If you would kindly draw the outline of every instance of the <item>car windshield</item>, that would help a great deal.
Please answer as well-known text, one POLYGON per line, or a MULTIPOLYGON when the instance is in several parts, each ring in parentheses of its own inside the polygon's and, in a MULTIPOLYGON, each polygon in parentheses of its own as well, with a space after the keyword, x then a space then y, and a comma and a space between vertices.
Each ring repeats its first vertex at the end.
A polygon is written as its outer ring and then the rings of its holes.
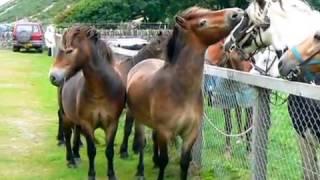
POLYGON ((25 31, 30 32, 40 32, 39 27, 36 25, 17 25, 17 32, 25 31))

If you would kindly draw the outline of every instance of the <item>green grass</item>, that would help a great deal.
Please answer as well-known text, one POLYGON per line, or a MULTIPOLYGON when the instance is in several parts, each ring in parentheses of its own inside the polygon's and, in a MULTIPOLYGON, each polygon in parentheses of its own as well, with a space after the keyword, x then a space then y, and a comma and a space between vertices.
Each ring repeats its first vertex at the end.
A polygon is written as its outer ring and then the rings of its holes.
MULTIPOLYGON (((1 179, 50 179, 54 180, 59 179, 69 180, 80 179, 86 179, 87 175, 88 164, 85 147, 81 149, 82 163, 78 169, 68 169, 66 165, 64 148, 56 146, 57 117, 56 114, 57 107, 56 94, 56 89, 49 84, 47 73, 52 61, 50 58, 43 54, 29 53, 13 53, 9 51, 0 50, 0 64, 1 68, 0 77, 0 86, 1 90, 0 97, 1 101, 0 108, 0 173, 1 179)), ((122 117, 117 137, 115 148, 115 167, 117 176, 121 180, 134 179, 138 157, 132 153, 130 144, 130 156, 128 160, 123 160, 119 158, 119 147, 122 139, 123 123, 124 119, 122 117)), ((97 179, 105 179, 106 175, 106 159, 104 155, 104 139, 102 131, 98 129, 97 136, 101 144, 97 146, 96 167, 97 179)), ((178 160, 174 148, 166 173, 167 179, 176 179, 179 175, 178 160)), ((150 179, 156 179, 158 170, 152 168, 153 166, 151 159, 151 149, 148 145, 146 149, 145 164, 145 175, 150 179)))
MULTIPOLYGON (((0 92, 0 173, 1 179, 67 179, 86 179, 88 164, 85 147, 81 149, 82 163, 78 169, 68 169, 66 165, 64 148, 56 146, 57 117, 56 112, 57 108, 56 89, 50 85, 47 75, 52 59, 43 54, 29 53, 14 53, 0 49, 0 92)), ((272 106, 272 126, 269 133, 270 140, 268 146, 268 178, 274 180, 290 179, 291 180, 300 179, 302 171, 299 152, 296 140, 296 135, 287 112, 286 104, 281 106, 272 106)), ((233 155, 230 160, 225 158, 224 151, 225 138, 205 122, 204 129, 204 143, 202 153, 202 160, 203 168, 201 172, 201 179, 207 180, 216 179, 228 180, 235 179, 250 179, 251 174, 248 154, 245 149, 245 143, 236 144, 237 138, 232 138, 233 155)), ((119 148, 122 137, 124 119, 122 118, 117 136, 115 148, 115 167, 117 176, 120 180, 135 179, 137 156, 130 151, 130 156, 128 160, 119 159, 119 148)), ((106 160, 104 153, 103 133, 98 129, 97 136, 101 144, 97 146, 96 169, 98 179, 106 179, 106 160)), ((170 148, 170 162, 167 168, 165 179, 174 180, 179 178, 178 151, 174 148, 170 148)), ((145 163, 145 174, 148 179, 156 179, 158 171, 152 168, 151 153, 151 148, 149 144, 146 148, 145 163)), ((224 124, 223 114, 220 109, 213 109, 206 107, 207 114, 217 127, 223 130, 224 124)), ((233 121, 233 133, 237 131, 236 125, 233 121)))
MULTIPOLYGON (((293 180, 302 178, 302 170, 296 135, 296 133, 292 125, 290 117, 289 117, 286 104, 282 105, 271 105, 271 117, 272 125, 269 132, 268 155, 268 179, 277 180, 288 179, 293 180)), ((232 157, 229 161, 224 155, 225 137, 218 132, 206 121, 204 124, 204 140, 205 144, 202 152, 204 157, 211 157, 203 159, 204 167, 202 171, 203 175, 202 177, 207 177, 212 178, 212 176, 218 179, 250 179, 251 175, 250 162, 250 157, 245 148, 245 142, 243 141, 239 144, 235 142, 240 138, 232 138, 232 157)), ((206 107, 206 114, 219 129, 225 132, 224 127, 224 117, 221 109, 206 107)), ((236 120, 233 112, 233 135, 238 133, 236 120)), ((243 114, 242 122, 245 119, 243 114)))

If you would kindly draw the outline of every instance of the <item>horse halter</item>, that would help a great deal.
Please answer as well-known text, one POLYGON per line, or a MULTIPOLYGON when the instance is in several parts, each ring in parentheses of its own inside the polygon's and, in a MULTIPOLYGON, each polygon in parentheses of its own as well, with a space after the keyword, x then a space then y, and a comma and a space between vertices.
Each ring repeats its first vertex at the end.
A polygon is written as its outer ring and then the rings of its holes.
POLYGON ((250 19, 247 13, 246 12, 244 16, 242 19, 239 24, 238 24, 230 35, 230 40, 229 40, 231 44, 230 47, 227 47, 226 51, 232 52, 231 51, 235 50, 240 53, 240 55, 244 60, 248 60, 254 56, 255 53, 256 55, 257 50, 263 48, 267 46, 264 42, 261 33, 270 27, 270 20, 266 15, 265 18, 264 23, 256 24, 253 23, 250 19), (254 52, 250 53, 247 53, 243 50, 245 45, 252 42, 253 42, 257 48, 254 52), (258 36, 260 44, 258 43, 257 38, 258 36), (242 28, 244 29, 239 29, 242 28))
POLYGON ((262 75, 268 76, 269 71, 270 71, 277 59, 277 57, 274 57, 274 58, 269 65, 269 63, 266 64, 265 69, 262 68, 258 66, 254 63, 252 63, 255 70, 257 71, 262 75))
MULTIPOLYGON (((299 63, 296 67, 295 69, 291 70, 287 77, 289 79, 293 79, 298 77, 301 72, 301 69, 304 67, 312 65, 320 65, 320 59, 314 59, 314 55, 315 57, 319 52, 320 54, 320 48, 318 49, 308 57, 305 59, 303 59, 301 54, 297 48, 295 46, 291 48, 291 51, 294 57, 294 61, 295 60, 299 63)), ((305 71, 307 81, 313 81, 314 79, 314 73, 313 73, 309 71, 305 71)))

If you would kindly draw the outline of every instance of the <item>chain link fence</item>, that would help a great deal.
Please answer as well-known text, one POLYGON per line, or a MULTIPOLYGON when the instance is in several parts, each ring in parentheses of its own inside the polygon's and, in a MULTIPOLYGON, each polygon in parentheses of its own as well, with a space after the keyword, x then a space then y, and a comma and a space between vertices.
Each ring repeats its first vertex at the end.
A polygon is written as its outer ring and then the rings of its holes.
POLYGON ((262 180, 266 179, 279 180, 288 179, 292 180, 299 179, 320 179, 318 167, 316 146, 319 144, 320 129, 320 95, 318 86, 294 82, 289 82, 285 80, 246 74, 232 70, 216 67, 206 65, 204 80, 204 95, 205 111, 203 120, 202 133, 193 149, 194 159, 198 165, 201 165, 202 179, 251 179, 262 180))

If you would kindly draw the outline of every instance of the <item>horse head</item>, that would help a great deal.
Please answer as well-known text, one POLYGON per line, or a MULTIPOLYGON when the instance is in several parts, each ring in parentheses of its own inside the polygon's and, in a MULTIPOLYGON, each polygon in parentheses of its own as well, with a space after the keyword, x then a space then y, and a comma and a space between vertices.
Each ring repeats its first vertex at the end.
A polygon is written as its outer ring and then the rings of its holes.
POLYGON ((314 74, 320 72, 320 31, 317 31, 316 33, 309 37, 299 44, 289 49, 281 58, 279 64, 279 70, 281 75, 291 80, 298 78, 303 73, 307 81, 312 81, 314 78, 314 74))
POLYGON ((206 51, 205 55, 205 59, 206 63, 211 65, 229 68, 238 70, 248 72, 252 69, 252 64, 248 61, 241 60, 240 57, 234 57, 229 54, 225 53, 223 49, 224 45, 224 40, 222 40, 217 43, 209 46, 206 51))
POLYGON ((60 49, 58 54, 49 72, 50 80, 53 85, 58 85, 62 83, 66 79, 70 78, 80 70, 83 66, 85 64, 92 58, 92 53, 94 49, 96 43, 98 42, 99 38, 98 32, 94 29, 86 26, 73 26, 66 31, 63 35, 62 39, 62 43, 63 49, 60 49))
POLYGON ((217 42, 227 36, 234 27, 241 19, 243 15, 243 10, 237 8, 233 8, 216 11, 212 11, 207 9, 196 7, 191 7, 183 12, 175 18, 176 23, 172 34, 167 45, 167 54, 168 60, 170 63, 172 58, 177 51, 177 49, 181 49, 185 44, 189 44, 195 47, 192 48, 202 53, 208 46, 217 42))

